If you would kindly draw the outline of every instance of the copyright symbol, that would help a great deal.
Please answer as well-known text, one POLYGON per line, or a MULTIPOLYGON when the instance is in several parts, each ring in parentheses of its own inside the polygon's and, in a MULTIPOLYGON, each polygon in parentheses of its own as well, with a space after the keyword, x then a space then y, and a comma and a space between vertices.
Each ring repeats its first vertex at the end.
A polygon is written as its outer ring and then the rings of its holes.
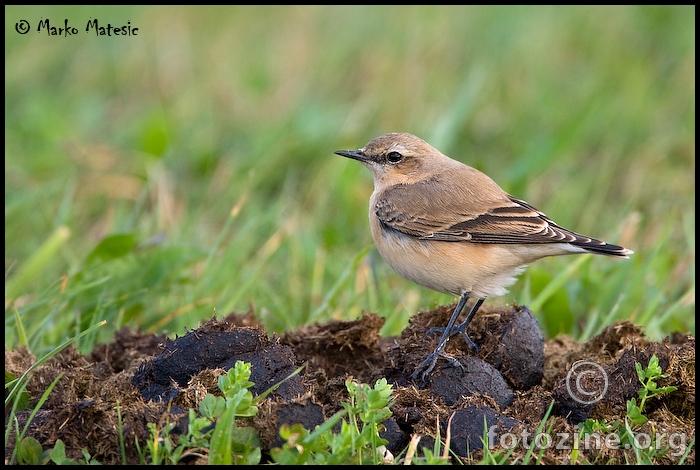
POLYGON ((605 396, 608 386, 608 377, 602 366, 594 362, 586 361, 579 361, 574 364, 567 374, 566 379, 566 385, 569 396, 579 403, 586 405, 595 403, 599 401, 605 396))
POLYGON ((29 31, 30 27, 29 22, 25 20, 21 20, 20 22, 16 23, 15 27, 16 31, 20 34, 25 34, 29 31))

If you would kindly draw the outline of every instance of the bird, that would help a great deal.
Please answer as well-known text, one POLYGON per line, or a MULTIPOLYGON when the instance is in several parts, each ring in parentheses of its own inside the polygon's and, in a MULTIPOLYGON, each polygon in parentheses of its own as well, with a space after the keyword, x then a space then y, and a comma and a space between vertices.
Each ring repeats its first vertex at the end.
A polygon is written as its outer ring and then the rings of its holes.
POLYGON ((426 381, 441 356, 454 365, 459 365, 458 361, 445 353, 445 347, 451 336, 461 334, 472 353, 479 350, 467 333, 468 326, 486 298, 503 295, 529 264, 543 257, 587 253, 627 259, 634 251, 592 237, 579 234, 560 226, 530 204, 507 193, 493 180, 482 172, 447 156, 420 138, 408 133, 390 133, 374 138, 359 150, 338 150, 334 153, 360 162, 370 170, 375 186, 369 200, 369 217, 371 234, 378 252, 397 274, 417 284, 439 292, 460 296, 446 327, 430 328, 427 333, 443 332, 434 351, 426 356, 410 377, 426 381), (470 296, 476 299, 464 321, 455 325, 470 296))

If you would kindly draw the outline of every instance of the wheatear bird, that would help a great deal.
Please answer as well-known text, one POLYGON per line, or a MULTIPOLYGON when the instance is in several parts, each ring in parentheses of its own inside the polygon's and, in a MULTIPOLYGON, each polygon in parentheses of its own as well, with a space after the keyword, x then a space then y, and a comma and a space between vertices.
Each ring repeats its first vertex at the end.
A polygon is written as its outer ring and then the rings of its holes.
POLYGON ((628 249, 575 233, 559 226, 531 205, 508 194, 484 173, 446 156, 420 138, 407 133, 391 133, 375 138, 360 150, 337 150, 336 154, 360 161, 372 172, 375 189, 370 198, 369 215, 371 232, 376 246, 383 259, 401 276, 418 284, 440 292, 460 295, 459 301, 434 351, 425 358, 412 375, 415 380, 421 373, 423 382, 433 369, 439 356, 444 356, 454 363, 458 362, 444 353, 446 343, 452 335, 460 333, 471 350, 476 351, 477 347, 467 334, 467 327, 486 297, 504 295, 527 265, 543 257, 579 253, 592 253, 624 258, 633 253, 628 249), (478 299, 464 321, 455 328, 455 323, 470 296, 478 299))

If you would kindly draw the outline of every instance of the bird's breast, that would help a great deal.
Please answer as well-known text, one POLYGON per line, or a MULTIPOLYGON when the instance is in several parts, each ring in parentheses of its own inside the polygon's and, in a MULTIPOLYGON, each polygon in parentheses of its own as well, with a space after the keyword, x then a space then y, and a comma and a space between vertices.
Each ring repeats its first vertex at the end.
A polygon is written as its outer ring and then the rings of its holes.
POLYGON ((401 276, 417 284, 440 292, 458 295, 466 291, 481 298, 503 295, 507 292, 506 287, 512 285, 524 267, 513 258, 505 245, 481 244, 466 242, 450 242, 419 239, 382 225, 377 216, 371 215, 370 222, 372 235, 377 249, 384 260, 401 276))

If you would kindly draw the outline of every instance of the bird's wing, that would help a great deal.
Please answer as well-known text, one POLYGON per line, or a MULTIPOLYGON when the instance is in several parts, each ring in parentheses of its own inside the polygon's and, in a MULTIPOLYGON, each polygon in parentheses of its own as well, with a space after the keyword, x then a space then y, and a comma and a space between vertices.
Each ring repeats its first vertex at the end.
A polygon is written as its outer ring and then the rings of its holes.
POLYGON ((375 213, 384 227, 416 238, 455 242, 468 241, 474 243, 525 244, 547 243, 588 242, 594 239, 576 234, 557 225, 534 207, 501 191, 493 191, 490 196, 463 188, 457 191, 447 191, 441 186, 425 182, 412 185, 397 185, 386 190, 378 198, 374 206, 375 213))

